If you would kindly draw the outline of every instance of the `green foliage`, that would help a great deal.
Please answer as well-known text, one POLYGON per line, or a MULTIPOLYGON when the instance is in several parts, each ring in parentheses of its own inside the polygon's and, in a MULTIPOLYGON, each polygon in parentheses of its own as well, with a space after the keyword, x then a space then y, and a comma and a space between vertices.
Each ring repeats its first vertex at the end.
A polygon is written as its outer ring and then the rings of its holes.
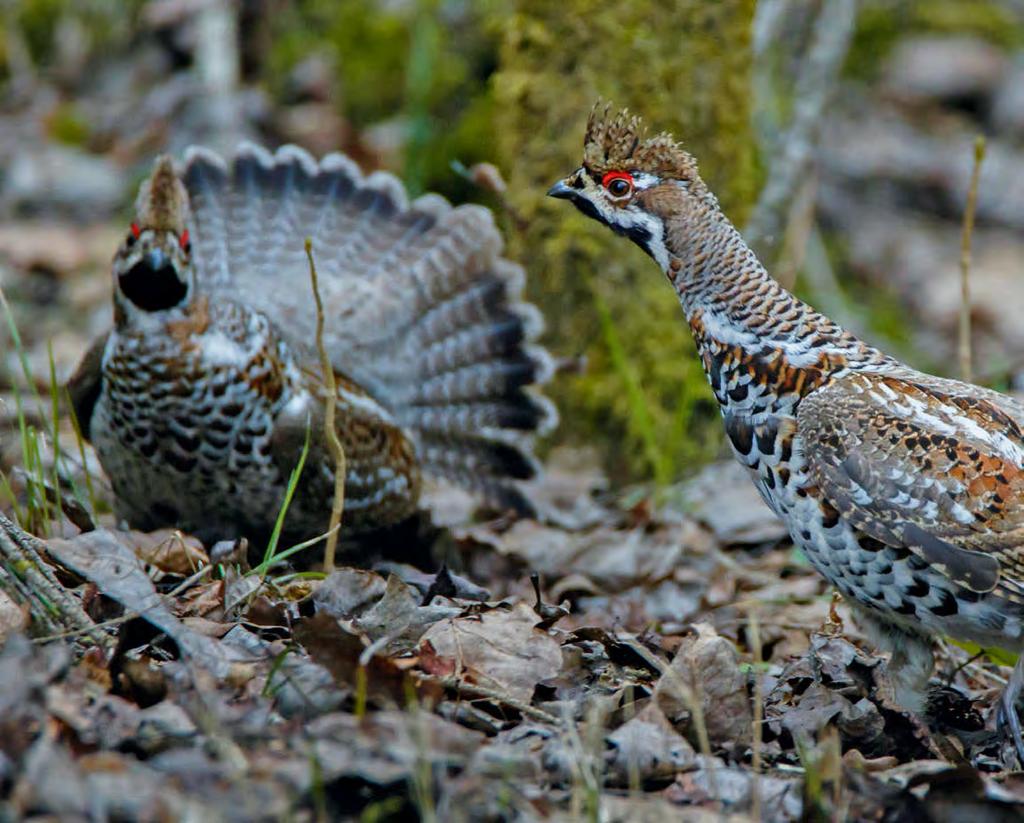
POLYGON ((311 544, 317 542, 320 538, 300 544, 279 552, 278 547, 286 517, 303 471, 310 447, 310 431, 307 425, 306 435, 303 447, 296 465, 290 474, 284 497, 273 528, 272 533, 260 564, 252 570, 253 574, 263 577, 276 565, 311 544))
POLYGON ((561 378, 554 394, 563 411, 562 437, 607 446, 611 467, 628 475, 668 482, 686 467, 719 451, 719 424, 685 324, 672 292, 642 253, 559 204, 543 204, 547 186, 578 164, 584 117, 600 93, 645 114, 655 128, 672 128, 703 160, 705 173, 732 217, 741 222, 760 182, 749 124, 749 32, 754 0, 690 1, 666 5, 650 0, 613 4, 584 0, 555 4, 534 0, 496 0, 464 5, 431 0, 389 5, 301 0, 275 16, 265 79, 272 92, 284 94, 289 70, 312 53, 327 54, 335 63, 340 89, 337 106, 358 132, 387 121, 400 130, 402 173, 412 194, 432 189, 459 201, 484 195, 451 170, 451 162, 498 161, 509 178, 509 200, 531 225, 510 240, 512 256, 529 265, 531 294, 549 317, 550 343, 558 355, 582 355, 589 363, 584 376, 561 378))
POLYGON ((983 647, 976 643, 968 641, 961 641, 954 638, 948 638, 950 643, 966 651, 971 658, 982 654, 990 661, 998 665, 1012 667, 1016 664, 1019 656, 1016 652, 996 647, 983 647))
POLYGON ((82 146, 87 143, 89 136, 89 127, 87 122, 81 115, 74 105, 65 103, 58 106, 49 119, 49 134, 58 142, 75 146, 82 146))
MULTIPOLYGON (((12 379, 11 384, 21 448, 20 468, 24 477, 24 498, 20 503, 13 485, 4 472, 0 471, 0 502, 11 506, 16 521, 30 533, 44 536, 49 534, 51 524, 61 520, 63 490, 66 484, 70 500, 93 517, 98 512, 91 479, 88 475, 80 431, 76 423, 75 431, 85 473, 88 499, 73 481, 73 467, 68 464, 68 456, 60 449, 60 388, 51 346, 48 350, 49 364, 47 405, 32 372, 22 339, 6 296, 0 287, 0 304, 7 332, 21 368, 21 377, 26 388, 22 388, 12 379), (35 400, 35 412, 27 409, 25 391, 35 400), (52 459, 48 460, 45 453, 52 449, 52 459)), ((0 345, 6 343, 0 335, 0 345)))
POLYGON ((956 35, 978 36, 1007 49, 1020 48, 1024 43, 1024 32, 1008 4, 993 0, 866 0, 858 15, 856 29, 846 63, 846 71, 851 76, 870 81, 877 76, 886 58, 898 40, 909 32, 956 35))
MULTIPOLYGON (((73 16, 81 25, 95 47, 108 46, 113 43, 124 43, 132 30, 137 29, 136 22, 145 0, 19 0, 0 9, 0 35, 9 28, 15 29, 24 41, 32 60, 38 65, 45 65, 53 59, 57 45, 56 40, 57 27, 62 20, 73 16)), ((0 77, 6 70, 6 53, 0 44, 0 77)))
POLYGON ((701 162, 702 172, 729 214, 740 225, 758 190, 759 176, 750 124, 749 37, 754 0, 662 3, 650 0, 613 4, 582 0, 553 4, 539 0, 520 0, 516 12, 503 22, 505 36, 495 86, 498 155, 508 176, 510 199, 529 225, 512 243, 512 253, 529 267, 531 295, 548 316, 550 346, 560 355, 584 355, 588 365, 582 377, 564 376, 553 390, 562 412, 562 437, 603 447, 614 466, 638 477, 667 480, 717 452, 722 441, 718 417, 675 296, 656 267, 641 251, 560 203, 544 200, 546 188, 578 166, 586 117, 599 95, 642 114, 652 130, 668 129, 685 142, 701 162), (610 321, 601 322, 604 305, 610 321))
POLYGON ((396 4, 338 3, 331 0, 303 0, 289 5, 274 18, 264 80, 273 93, 283 95, 289 71, 310 54, 327 54, 335 63, 339 90, 336 105, 357 130, 387 122, 396 122, 401 132, 403 168, 399 168, 412 195, 431 189, 461 201, 471 193, 467 182, 450 172, 451 159, 459 159, 467 164, 490 159, 488 148, 493 144, 493 118, 487 83, 494 66, 498 34, 484 23, 504 4, 496 0, 456 6, 432 0, 396 4))

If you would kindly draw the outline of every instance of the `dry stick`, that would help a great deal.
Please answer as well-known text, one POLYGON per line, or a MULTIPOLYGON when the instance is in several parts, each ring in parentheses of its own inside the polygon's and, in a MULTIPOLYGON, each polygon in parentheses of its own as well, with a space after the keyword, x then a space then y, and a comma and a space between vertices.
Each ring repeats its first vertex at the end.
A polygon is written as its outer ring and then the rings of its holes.
POLYGON ((207 564, 159 599, 152 607, 139 611, 127 611, 118 617, 107 620, 88 628, 71 630, 55 634, 33 638, 33 642, 40 644, 62 639, 67 639, 91 632, 95 629, 111 628, 141 617, 145 617, 146 612, 156 608, 180 594, 206 576, 213 570, 215 564, 207 564))
POLYGON ((0 512, 0 563, 7 568, 17 583, 14 587, 20 598, 27 602, 33 617, 50 633, 61 627, 82 633, 87 633, 96 644, 104 648, 111 648, 114 640, 98 628, 85 612, 77 598, 66 590, 42 558, 40 553, 46 551, 45 544, 22 530, 0 512))
POLYGON ((310 278, 316 306, 316 343, 321 362, 321 369, 327 393, 325 405, 325 437, 335 464, 334 494, 324 559, 324 572, 329 575, 334 569, 339 530, 344 507, 345 483, 347 469, 345 452, 339 440, 335 426, 335 419, 337 400, 337 388, 333 366, 328 355, 323 341, 324 313, 318 286, 318 281, 312 248, 312 239, 307 237, 305 241, 305 249, 309 264, 310 278))
POLYGON ((556 716, 522 701, 504 692, 481 685, 468 683, 462 680, 456 675, 441 676, 429 675, 420 675, 416 678, 418 683, 436 684, 444 689, 453 691, 470 700, 484 699, 493 701, 508 708, 514 709, 522 714, 552 725, 561 725, 561 720, 556 716))
POLYGON ((971 243, 975 220, 976 205, 981 166, 986 152, 986 142, 984 137, 980 135, 974 141, 974 159, 962 229, 960 265, 961 304, 960 309, 958 351, 961 378, 969 383, 972 379, 972 358, 969 278, 971 263, 971 243))
POLYGON ((759 630, 759 624, 756 611, 752 611, 749 616, 749 624, 750 640, 754 656, 754 699, 752 727, 752 769, 754 776, 752 787, 752 820, 761 820, 761 751, 763 731, 762 727, 763 717, 763 700, 761 670, 763 660, 761 640, 759 630))
POLYGON ((694 672, 690 671, 691 684, 685 683, 679 672, 671 666, 664 667, 662 678, 668 681, 676 690, 691 714, 692 721, 697 735, 699 747, 704 758, 709 790, 714 800, 721 804, 721 795, 718 784, 717 775, 703 708, 703 699, 701 685, 694 672))
MULTIPOLYGON (((743 232, 747 240, 763 260, 770 261, 784 226, 786 212, 811 160, 815 135, 851 40, 856 14, 857 0, 827 0, 815 21, 811 45, 804 60, 794 90, 794 112, 787 132, 776 144, 778 158, 773 164, 756 206, 743 232)), ((759 47, 764 50, 767 45, 763 43, 759 47)))

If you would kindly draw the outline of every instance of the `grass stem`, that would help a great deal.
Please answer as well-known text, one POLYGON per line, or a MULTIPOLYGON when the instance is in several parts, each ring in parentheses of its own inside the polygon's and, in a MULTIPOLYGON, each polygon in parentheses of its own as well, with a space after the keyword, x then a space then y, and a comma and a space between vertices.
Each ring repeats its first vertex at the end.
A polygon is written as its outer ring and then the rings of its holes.
POLYGON ((981 166, 985 156, 986 148, 985 138, 980 135, 974 141, 973 165, 963 222, 961 244, 960 267, 961 302, 959 320, 958 351, 959 366, 962 379, 969 382, 972 378, 971 323, 970 313, 971 309, 969 281, 971 262, 971 245, 974 226, 981 166))
POLYGON ((337 400, 337 387, 333 366, 327 353, 323 338, 324 322, 324 312, 318 286, 318 281, 312 246, 312 239, 307 237, 305 241, 305 249, 309 265, 311 284, 316 306, 316 343, 321 362, 322 376, 326 390, 324 435, 335 464, 334 494, 324 559, 324 570, 327 575, 333 572, 342 515, 344 507, 345 483, 347 470, 345 453, 337 433, 335 423, 337 400))

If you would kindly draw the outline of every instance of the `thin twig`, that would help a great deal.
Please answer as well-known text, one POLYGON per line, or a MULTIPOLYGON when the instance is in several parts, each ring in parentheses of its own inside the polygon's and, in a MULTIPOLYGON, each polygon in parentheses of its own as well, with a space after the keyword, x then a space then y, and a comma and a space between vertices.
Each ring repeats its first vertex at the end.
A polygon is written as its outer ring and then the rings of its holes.
POLYGON ((33 642, 40 644, 57 640, 73 638, 97 629, 111 628, 144 616, 146 612, 153 608, 157 608, 163 600, 170 600, 182 593, 211 572, 214 568, 214 564, 208 564, 183 581, 147 610, 130 610, 118 616, 85 629, 77 629, 39 637, 33 638, 33 642))
POLYGON ((971 244, 974 226, 978 190, 981 166, 985 156, 986 144, 985 137, 980 135, 975 139, 973 165, 963 222, 961 245, 960 268, 961 301, 959 323, 958 353, 961 378, 969 383, 972 379, 972 366, 970 300, 969 278, 971 263, 971 244))
POLYGON ((665 668, 662 677, 675 688, 691 715, 694 729, 696 733, 700 750, 705 762, 705 769, 708 780, 708 786, 713 800, 720 803, 721 798, 714 759, 704 711, 701 682, 691 666, 688 671, 690 683, 686 683, 674 665, 665 668))
POLYGON ((82 608, 78 599, 66 590, 40 555, 46 552, 45 544, 24 531, 0 512, 0 563, 8 570, 10 579, 14 582, 13 588, 21 601, 27 603, 34 620, 50 634, 64 628, 78 634, 88 634, 97 645, 104 648, 113 647, 113 639, 99 629, 82 608))
POLYGON ((311 283, 316 306, 316 342, 321 362, 321 368, 327 395, 325 403, 325 438, 335 463, 334 496, 333 500, 324 560, 324 572, 329 575, 334 570, 336 550, 344 506, 347 465, 344 449, 338 437, 335 422, 337 399, 337 386, 332 363, 327 353, 323 338, 324 322, 324 311, 319 291, 317 273, 312 248, 312 239, 307 237, 305 241, 305 249, 309 264, 311 283))
POLYGON ((850 44, 856 14, 857 0, 828 0, 823 6, 815 22, 812 42, 796 82, 793 95, 794 111, 788 130, 778 144, 781 150, 744 231, 747 240, 763 259, 771 257, 783 231, 788 208, 810 162, 815 137, 827 102, 850 44))
POLYGON ((442 677, 422 674, 417 677, 418 682, 438 685, 447 690, 452 690, 461 696, 471 700, 478 699, 485 699, 494 701, 501 705, 513 709, 526 716, 554 725, 561 725, 560 719, 554 715, 525 703, 510 695, 481 685, 468 683, 462 680, 456 674, 442 677))
POLYGON ((754 656, 754 700, 752 726, 752 769, 753 773, 752 794, 752 820, 761 820, 761 771, 762 765, 761 760, 763 709, 763 696, 761 672, 763 657, 758 618, 756 610, 749 614, 749 638, 754 656))

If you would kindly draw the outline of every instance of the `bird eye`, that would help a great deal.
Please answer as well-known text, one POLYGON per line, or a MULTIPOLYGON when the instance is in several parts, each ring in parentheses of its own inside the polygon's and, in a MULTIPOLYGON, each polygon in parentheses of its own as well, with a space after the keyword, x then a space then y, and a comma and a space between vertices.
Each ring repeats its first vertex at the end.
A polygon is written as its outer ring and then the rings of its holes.
POLYGON ((609 172, 603 177, 602 184, 612 196, 618 198, 627 196, 633 191, 633 180, 630 174, 622 172, 609 172))

